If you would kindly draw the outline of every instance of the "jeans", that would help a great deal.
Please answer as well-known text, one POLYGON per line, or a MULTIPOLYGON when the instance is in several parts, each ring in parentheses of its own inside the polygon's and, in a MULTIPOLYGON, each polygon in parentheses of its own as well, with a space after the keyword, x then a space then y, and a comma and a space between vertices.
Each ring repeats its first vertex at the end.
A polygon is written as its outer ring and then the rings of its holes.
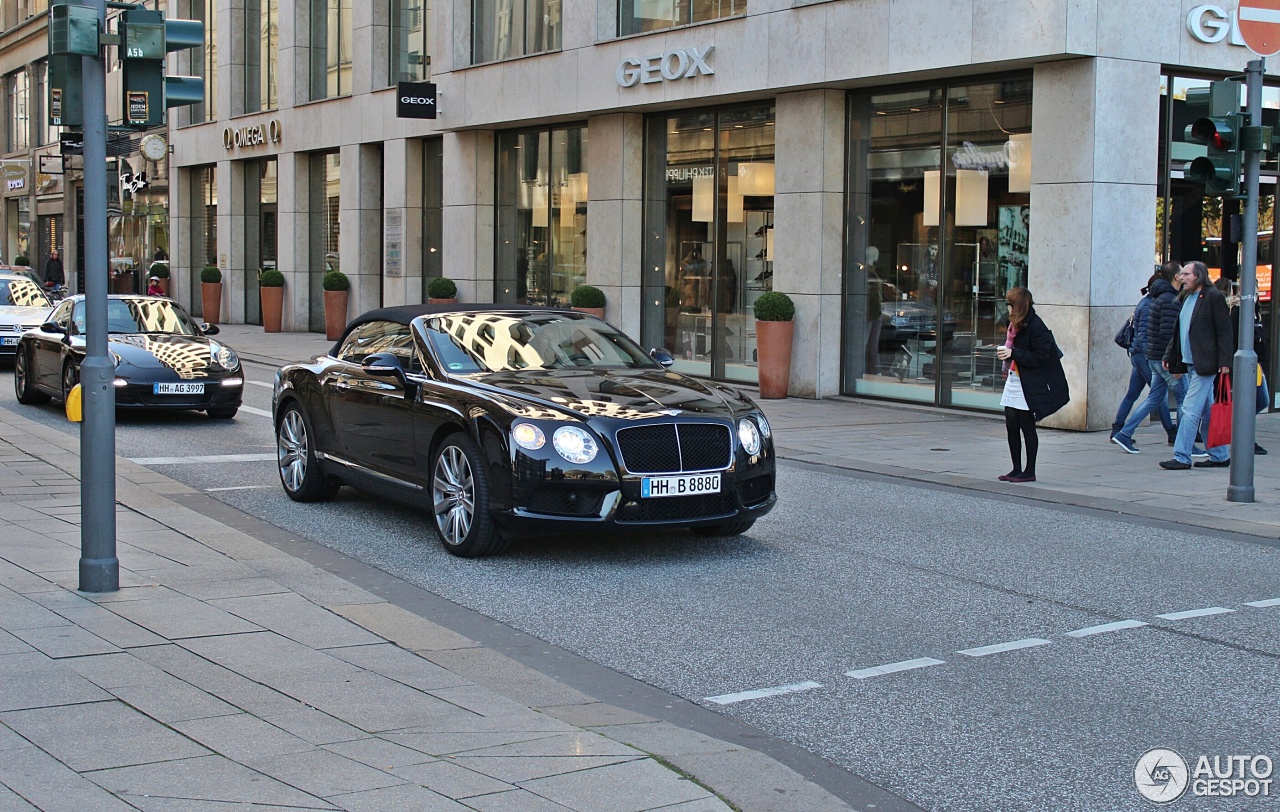
POLYGON ((1148 417, 1152 411, 1156 411, 1168 436, 1174 436, 1174 427, 1168 407, 1168 392, 1172 388, 1177 402, 1181 403, 1183 399, 1183 384, 1163 367, 1162 361, 1145 359, 1151 376, 1150 392, 1147 398, 1138 406, 1118 433, 1131 441, 1136 430, 1148 417))
MULTIPOLYGON (((1216 375, 1200 375, 1189 369, 1184 377, 1188 380, 1187 392, 1182 402, 1179 415, 1178 431, 1174 449, 1175 459, 1185 463, 1190 463, 1194 443, 1198 434, 1207 436, 1210 407, 1213 400, 1216 375)), ((1228 461, 1230 454, 1230 446, 1218 446, 1207 449, 1211 460, 1218 462, 1228 461)))
POLYGON ((1131 372, 1127 391, 1120 405, 1113 423, 1113 429, 1118 429, 1123 426, 1144 388, 1151 384, 1152 374, 1149 363, 1145 356, 1141 354, 1130 355, 1131 365, 1131 372))

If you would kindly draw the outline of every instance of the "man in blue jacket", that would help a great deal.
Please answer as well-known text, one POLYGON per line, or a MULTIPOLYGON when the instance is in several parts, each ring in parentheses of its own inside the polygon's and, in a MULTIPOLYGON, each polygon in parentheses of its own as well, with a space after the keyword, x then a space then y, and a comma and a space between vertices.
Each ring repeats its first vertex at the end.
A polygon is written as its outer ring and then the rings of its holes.
MULTIPOLYGON (((1188 385, 1180 412, 1173 459, 1160 462, 1161 467, 1170 470, 1184 470, 1192 467, 1191 456, 1195 439, 1202 426, 1206 432, 1216 375, 1228 375, 1235 350, 1232 328, 1226 298, 1209 281, 1207 266, 1201 262, 1193 262, 1184 266, 1179 274, 1182 284, 1176 332, 1164 355, 1164 367, 1176 375, 1186 374, 1188 385)), ((1225 467, 1229 465, 1229 446, 1208 447, 1209 459, 1196 462, 1195 467, 1225 467)))
POLYGON ((1183 389, 1180 381, 1164 367, 1162 359, 1176 332, 1179 303, 1173 282, 1182 269, 1176 261, 1163 264, 1149 287, 1150 304, 1145 325, 1145 360, 1150 370, 1150 394, 1130 415, 1122 427, 1111 435, 1112 441, 1131 454, 1139 453, 1133 433, 1145 422, 1152 411, 1165 410, 1160 419, 1165 426, 1170 445, 1174 443, 1176 434, 1171 421, 1167 416, 1168 391, 1173 389, 1176 402, 1181 403, 1183 389))

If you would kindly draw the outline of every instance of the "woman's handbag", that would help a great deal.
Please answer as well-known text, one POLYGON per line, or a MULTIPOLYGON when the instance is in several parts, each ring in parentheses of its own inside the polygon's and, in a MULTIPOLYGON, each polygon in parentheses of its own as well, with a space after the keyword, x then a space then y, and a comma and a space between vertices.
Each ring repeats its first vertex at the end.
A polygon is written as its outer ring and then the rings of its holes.
POLYGON ((1206 442, 1206 448, 1211 448, 1230 445, 1232 437, 1232 413, 1231 384, 1229 375, 1220 374, 1215 385, 1215 401, 1211 407, 1209 427, 1206 442))
POLYGON ((1132 312, 1127 320, 1114 337, 1114 342, 1123 349, 1129 350, 1132 346, 1135 335, 1134 316, 1132 312))

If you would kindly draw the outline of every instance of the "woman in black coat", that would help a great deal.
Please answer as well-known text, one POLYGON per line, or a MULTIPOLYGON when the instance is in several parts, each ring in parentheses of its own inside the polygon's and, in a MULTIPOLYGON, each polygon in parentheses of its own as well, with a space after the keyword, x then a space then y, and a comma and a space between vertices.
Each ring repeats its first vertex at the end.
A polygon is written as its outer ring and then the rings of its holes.
POLYGON ((1030 291, 1020 286, 1008 290, 1009 322, 1006 344, 997 350, 997 357, 1008 365, 1008 373, 1001 403, 1005 408, 1006 427, 1013 469, 998 479, 1010 482, 1032 482, 1036 481, 1035 466, 1038 449, 1036 422, 1056 412, 1069 401, 1069 390, 1060 361, 1061 355, 1051 332, 1035 312, 1030 291), (1026 464, 1022 460, 1022 447, 1026 445, 1026 464))

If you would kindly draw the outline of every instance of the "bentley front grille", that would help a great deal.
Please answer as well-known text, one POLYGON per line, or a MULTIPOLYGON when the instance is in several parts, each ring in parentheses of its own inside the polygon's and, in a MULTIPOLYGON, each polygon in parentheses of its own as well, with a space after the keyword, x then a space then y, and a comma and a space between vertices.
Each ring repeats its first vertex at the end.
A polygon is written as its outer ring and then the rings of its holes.
POLYGON ((726 469, 731 462, 732 448, 732 436, 729 428, 723 424, 701 423, 668 423, 647 425, 621 429, 617 433, 617 441, 625 468, 633 474, 661 474, 726 469))

